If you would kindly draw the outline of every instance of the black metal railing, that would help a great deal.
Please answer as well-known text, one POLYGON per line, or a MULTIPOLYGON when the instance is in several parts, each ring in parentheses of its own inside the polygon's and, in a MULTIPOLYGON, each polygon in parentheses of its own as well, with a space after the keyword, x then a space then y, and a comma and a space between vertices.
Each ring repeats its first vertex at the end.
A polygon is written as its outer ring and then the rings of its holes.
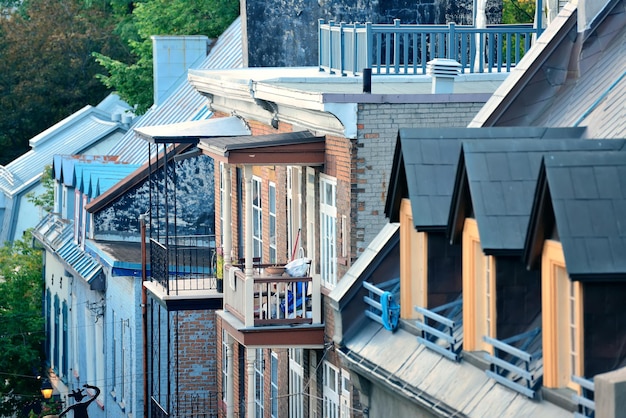
POLYGON ((462 299, 460 298, 454 301, 429 310, 421 307, 415 307, 415 311, 423 316, 423 320, 415 322, 416 327, 422 332, 422 336, 417 337, 418 341, 432 350, 454 361, 459 361, 462 348, 463 336, 463 332, 462 319, 463 315, 462 308, 462 299))
POLYGON ((595 418, 595 403, 594 399, 595 391, 595 385, 593 379, 587 379, 583 377, 573 375, 571 378, 574 383, 578 384, 581 388, 580 394, 575 394, 572 398, 577 406, 577 410, 574 415, 575 418, 595 418))
POLYGON ((188 393, 180 394, 174 399, 170 410, 163 406, 153 397, 151 397, 150 409, 152 418, 212 418, 218 416, 219 401, 220 397, 218 392, 209 391, 205 393, 188 393))
POLYGON ((151 237, 149 241, 150 251, 150 276, 152 280, 158 282, 165 290, 167 294, 179 294, 183 291, 206 290, 217 290, 216 271, 216 246, 215 235, 192 235, 186 236, 169 237, 167 244, 151 237))
POLYGON ((485 336, 483 337, 484 341, 493 346, 493 355, 487 353, 484 358, 491 363, 491 370, 486 371, 487 375, 502 384, 531 398, 535 398, 537 386, 541 383, 543 372, 543 366, 541 344, 541 328, 537 327, 531 330, 503 340, 499 340, 485 336), (538 345, 538 350, 532 353, 528 351, 538 345))

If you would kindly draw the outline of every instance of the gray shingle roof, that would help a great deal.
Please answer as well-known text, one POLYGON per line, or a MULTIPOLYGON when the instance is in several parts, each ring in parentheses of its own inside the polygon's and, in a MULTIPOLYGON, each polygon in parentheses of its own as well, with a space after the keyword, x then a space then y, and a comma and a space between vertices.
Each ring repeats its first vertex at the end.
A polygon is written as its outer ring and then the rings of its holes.
MULTIPOLYGON (((523 251, 532 204, 542 158, 547 152, 562 151, 576 151, 621 150, 626 142, 622 140, 587 140, 572 138, 574 139, 545 139, 541 140, 511 139, 497 141, 469 140, 463 141, 462 150, 458 171, 465 171, 465 177, 457 173, 457 178, 465 178, 469 187, 470 196, 462 196, 465 184, 455 184, 453 201, 460 199, 470 199, 477 224, 483 249, 487 254, 510 253, 519 254, 523 251)), ((450 226, 463 225, 455 216, 467 217, 469 213, 459 213, 452 210, 450 226)), ((452 231, 451 235, 458 235, 458 231, 452 231)))
POLYGON ((545 172, 559 237, 562 244, 567 270, 573 280, 605 279, 610 278, 626 279, 626 152, 595 152, 584 153, 550 154, 544 158, 545 172))

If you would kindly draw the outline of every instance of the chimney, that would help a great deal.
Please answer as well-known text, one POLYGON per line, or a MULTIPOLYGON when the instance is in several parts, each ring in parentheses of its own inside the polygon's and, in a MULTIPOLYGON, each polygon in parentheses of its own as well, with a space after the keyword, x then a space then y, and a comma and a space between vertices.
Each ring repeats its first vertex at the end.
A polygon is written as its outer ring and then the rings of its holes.
POLYGON ((452 94, 454 87, 454 78, 460 74, 460 70, 461 64, 451 59, 437 58, 427 62, 427 74, 431 75, 432 79, 432 86, 431 93, 436 94, 452 94))
POLYGON ((611 371, 594 376, 594 381, 595 389, 594 393, 595 399, 595 416, 605 418, 622 418, 626 417, 626 367, 611 371))
POLYGON ((152 36, 153 50, 154 99, 154 104, 158 105, 162 103, 167 96, 170 90, 181 78, 187 74, 187 70, 196 62, 206 57, 209 43, 208 37, 201 35, 194 36, 152 36))

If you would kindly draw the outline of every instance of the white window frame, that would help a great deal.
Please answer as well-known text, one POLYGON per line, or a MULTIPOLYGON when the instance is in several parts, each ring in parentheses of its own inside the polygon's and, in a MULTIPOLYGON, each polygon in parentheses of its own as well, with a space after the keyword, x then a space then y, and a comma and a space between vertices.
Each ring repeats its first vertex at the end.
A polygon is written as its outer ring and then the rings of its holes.
POLYGON ((268 191, 268 199, 269 233, 269 263, 277 263, 277 228, 276 205, 276 184, 270 181, 268 191))
MULTIPOLYGON (((219 162, 220 178, 219 188, 220 198, 220 214, 219 219, 220 225, 220 229, 222 237, 224 233, 224 213, 225 203, 224 205, 225 199, 225 189, 224 189, 226 170, 223 162, 219 162)), ((223 244, 223 237, 222 239, 223 244)))
POLYGON ((221 361, 222 381, 222 399, 225 403, 227 401, 228 369, 228 336, 226 330, 222 328, 222 357, 221 361))
POLYGON ((252 181, 252 206, 253 218, 252 222, 253 236, 253 257, 258 257, 262 260, 263 237, 263 225, 262 190, 262 179, 256 176, 253 176, 252 181))
POLYGON ((339 394, 340 390, 340 374, 339 369, 327 361, 324 361, 323 366, 323 388, 324 418, 339 418, 340 414, 340 398, 339 394))
POLYGON ((271 404, 270 414, 271 418, 278 418, 278 394, 279 396, 278 387, 278 357, 277 352, 271 351, 271 393, 270 406, 271 404))
POLYGON ((332 289, 337 283, 337 209, 336 205, 337 187, 337 180, 326 175, 320 174, 320 240, 320 271, 322 283, 325 287, 332 289))
POLYGON ((254 373, 255 377, 254 381, 255 391, 255 417, 260 418, 264 418, 264 372, 263 370, 264 366, 264 362, 263 349, 259 348, 260 349, 256 349, 256 359, 254 362, 254 373))
POLYGON ((340 406, 340 418, 350 418, 351 416, 352 407, 350 387, 350 374, 347 370, 343 369, 341 371, 340 383, 341 381, 340 406))
POLYGON ((288 233, 287 236, 288 250, 289 252, 288 257, 290 260, 294 256, 293 252, 298 249, 296 247, 302 247, 301 236, 297 236, 302 227, 302 218, 301 213, 302 203, 302 199, 300 187, 301 181, 301 172, 300 167, 288 166, 287 169, 287 229, 288 233))
POLYGON ((289 348, 289 418, 304 418, 304 401, 303 397, 304 379, 303 354, 303 349, 299 348, 289 348))

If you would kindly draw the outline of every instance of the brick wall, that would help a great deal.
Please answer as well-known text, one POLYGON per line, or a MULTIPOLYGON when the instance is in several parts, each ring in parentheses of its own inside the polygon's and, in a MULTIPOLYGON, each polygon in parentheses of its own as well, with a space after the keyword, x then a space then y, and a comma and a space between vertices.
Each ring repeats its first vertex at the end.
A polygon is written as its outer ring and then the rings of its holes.
POLYGON ((355 146, 357 155, 354 161, 353 172, 354 198, 351 236, 353 245, 353 253, 359 256, 387 221, 384 214, 384 207, 394 149, 399 128, 466 127, 484 103, 451 103, 373 104, 358 104, 358 134, 355 146))
POLYGON ((174 365, 176 372, 173 377, 178 411, 183 415, 187 413, 191 414, 201 408, 211 414, 217 414, 218 371, 220 371, 217 361, 217 341, 216 316, 214 310, 195 310, 193 311, 180 311, 170 313, 170 318, 174 332, 172 332, 172 345, 174 365))

